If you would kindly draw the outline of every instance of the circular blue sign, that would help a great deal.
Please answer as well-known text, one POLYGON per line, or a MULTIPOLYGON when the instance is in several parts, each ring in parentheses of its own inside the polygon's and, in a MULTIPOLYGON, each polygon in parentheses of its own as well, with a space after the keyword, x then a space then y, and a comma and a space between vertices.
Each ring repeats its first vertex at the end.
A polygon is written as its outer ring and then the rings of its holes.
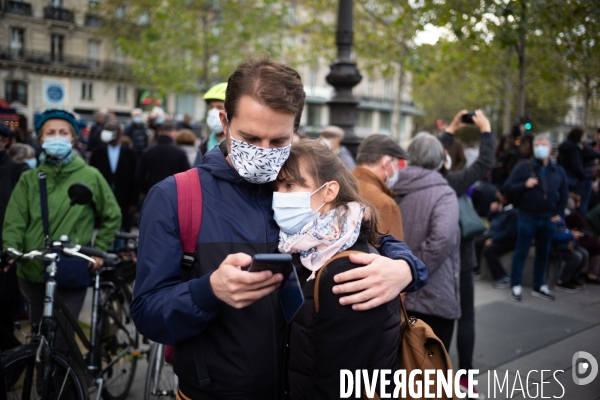
POLYGON ((62 100, 64 95, 63 90, 60 86, 54 85, 52 85, 47 87, 47 95, 49 99, 53 102, 58 102, 62 100))

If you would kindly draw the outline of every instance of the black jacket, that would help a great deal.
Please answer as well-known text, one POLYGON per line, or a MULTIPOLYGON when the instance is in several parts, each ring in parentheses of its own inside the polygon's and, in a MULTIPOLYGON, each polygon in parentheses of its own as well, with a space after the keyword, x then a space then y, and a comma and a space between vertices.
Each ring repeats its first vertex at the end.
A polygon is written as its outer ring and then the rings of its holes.
POLYGON ((550 162, 544 175, 541 161, 532 159, 531 163, 522 163, 516 165, 508 179, 503 186, 502 191, 508 198, 515 198, 519 200, 519 208, 521 213, 538 219, 550 218, 556 215, 563 216, 568 201, 569 193, 567 178, 564 170, 560 165, 550 162), (530 189, 525 187, 526 181, 532 177, 538 178, 538 184, 530 189))
POLYGON ((137 181, 141 186, 142 193, 147 193, 151 187, 168 177, 177 173, 185 171, 190 168, 186 153, 182 150, 175 146, 173 139, 168 136, 161 135, 157 137, 156 144, 145 151, 141 157, 137 172, 137 181))
MULTIPOLYGON (((448 172, 444 176, 447 181, 449 186, 454 190, 459 197, 465 194, 470 186, 479 180, 485 178, 487 173, 493 166, 495 142, 491 132, 483 132, 480 137, 480 150, 479 155, 475 162, 470 166, 459 171, 448 172)), ((471 271, 476 267, 477 261, 473 239, 461 239, 460 247, 461 259, 461 271, 471 271)), ((447 133, 441 138, 442 142, 452 140, 454 136, 447 133)))
MULTIPOLYGON (((17 183, 22 172, 26 171, 28 168, 26 164, 22 164, 16 163, 11 159, 6 150, 0 150, 0 251, 2 248, 2 230, 5 212, 13 190, 17 183)), ((16 268, 11 267, 7 273, 0 272, 0 301, 17 300, 20 296, 16 273, 16 268)))
POLYGON ((103 143, 100 138, 102 130, 105 128, 103 123, 96 122, 90 129, 87 147, 87 151, 91 152, 103 145, 103 143))
MULTIPOLYGON (((314 290, 315 280, 306 281, 311 272, 302 266, 297 267, 298 275, 306 301, 291 323, 290 351, 288 378, 290 399, 339 399, 340 377, 340 369, 347 369, 354 371, 358 369, 368 370, 370 374, 376 369, 388 369, 394 371, 398 368, 398 339, 400 332, 400 315, 399 300, 395 299, 372 310, 357 312, 348 307, 339 304, 340 295, 333 294, 332 289, 335 284, 333 277, 337 274, 362 266, 351 263, 347 257, 333 261, 322 274, 319 286, 320 310, 316 314, 314 302, 314 290)), ((360 240, 349 249, 369 253, 369 248, 366 241, 360 240)))
POLYGON ((98 169, 104 177, 113 191, 121 210, 122 218, 122 227, 126 229, 130 228, 129 207, 137 205, 137 197, 138 193, 136 179, 137 158, 133 150, 122 144, 115 174, 111 170, 108 155, 107 144, 93 151, 90 160, 90 165, 98 169))
POLYGON ((137 155, 141 155, 148 145, 148 131, 144 124, 136 124, 132 122, 126 128, 124 134, 131 138, 133 144, 133 148, 137 155))
POLYGON ((562 166, 569 177, 573 177, 578 180, 582 180, 586 178, 583 161, 583 149, 582 145, 567 139, 559 147, 558 163, 562 166))

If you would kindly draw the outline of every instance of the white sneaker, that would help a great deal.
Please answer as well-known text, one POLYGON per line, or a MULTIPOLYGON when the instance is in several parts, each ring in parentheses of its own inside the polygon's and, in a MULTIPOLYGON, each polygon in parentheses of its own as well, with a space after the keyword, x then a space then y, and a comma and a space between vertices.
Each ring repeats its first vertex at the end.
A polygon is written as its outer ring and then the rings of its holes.
POLYGON ((542 285, 539 290, 532 290, 532 293, 531 293, 533 297, 537 297, 548 301, 552 301, 556 300, 554 295, 549 289, 547 285, 542 285))
POLYGON ((510 300, 516 301, 519 302, 522 300, 522 287, 521 285, 517 285, 512 287, 510 292, 509 295, 510 300))

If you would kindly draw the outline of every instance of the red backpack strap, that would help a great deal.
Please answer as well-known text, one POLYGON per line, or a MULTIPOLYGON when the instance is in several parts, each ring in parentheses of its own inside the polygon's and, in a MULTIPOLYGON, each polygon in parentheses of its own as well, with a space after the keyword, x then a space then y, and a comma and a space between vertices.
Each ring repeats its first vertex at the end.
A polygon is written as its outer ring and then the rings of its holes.
POLYGON ((198 169, 194 168, 187 171, 180 173, 174 175, 177 187, 178 217, 180 234, 180 238, 184 254, 181 264, 183 269, 190 269, 193 267, 195 251, 202 221, 202 192, 198 169))

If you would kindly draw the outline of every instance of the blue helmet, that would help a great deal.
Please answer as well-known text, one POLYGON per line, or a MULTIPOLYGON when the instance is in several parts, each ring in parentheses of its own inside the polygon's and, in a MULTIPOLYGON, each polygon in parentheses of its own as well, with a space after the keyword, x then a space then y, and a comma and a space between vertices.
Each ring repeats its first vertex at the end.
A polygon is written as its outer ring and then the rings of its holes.
POLYGON ((76 136, 78 136, 80 130, 78 121, 72 113, 66 110, 58 108, 48 108, 42 113, 35 117, 35 131, 38 136, 39 132, 43 124, 47 121, 53 119, 60 119, 64 120, 68 122, 73 126, 76 136))

